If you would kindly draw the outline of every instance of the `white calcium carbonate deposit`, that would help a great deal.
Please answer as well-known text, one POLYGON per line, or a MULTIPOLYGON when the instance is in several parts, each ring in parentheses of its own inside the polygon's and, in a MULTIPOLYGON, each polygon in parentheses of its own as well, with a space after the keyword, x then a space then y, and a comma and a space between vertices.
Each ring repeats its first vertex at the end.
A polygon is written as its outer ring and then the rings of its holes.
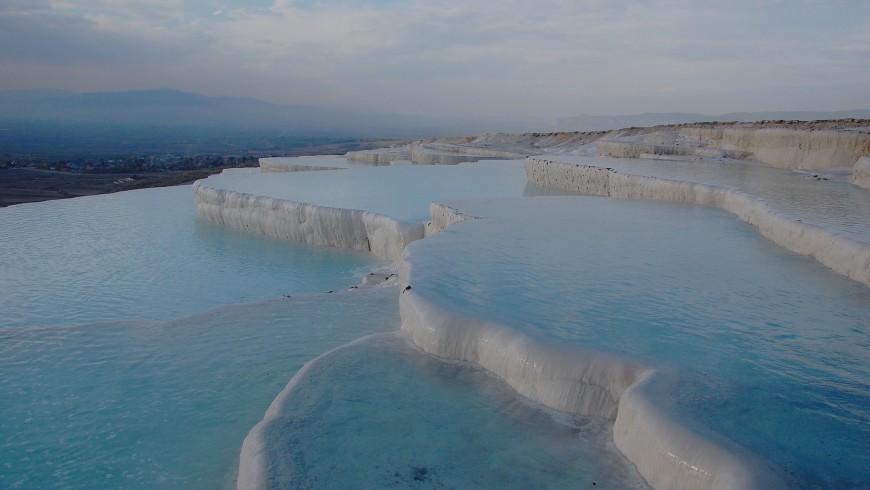
POLYGON ((870 157, 865 157, 860 158, 855 164, 853 170, 853 183, 863 188, 870 189, 870 157))
POLYGON ((366 211, 332 208, 266 197, 207 187, 202 180, 192 186, 199 216, 206 220, 233 228, 263 234, 268 236, 316 245, 337 247, 353 250, 369 251, 382 258, 393 261, 399 260, 406 244, 423 237, 425 228, 422 223, 403 222, 387 216, 366 211))
POLYGON ((870 134, 864 131, 807 130, 778 128, 702 128, 692 127, 679 130, 682 136, 705 142, 715 148, 752 153, 760 161, 774 167, 811 170, 842 166, 852 166, 860 156, 870 154, 870 134))
MULTIPOLYGON (((494 322, 470 318, 437 306, 413 290, 413 256, 402 256, 407 244, 474 217, 442 204, 431 204, 429 223, 408 223, 367 211, 331 208, 208 187, 204 180, 193 185, 198 212, 204 219, 231 227, 307 243, 369 251, 399 264, 401 329, 421 349, 436 356, 475 363, 497 375, 523 395, 550 408, 577 414, 601 416, 614 420, 614 442, 654 488, 695 489, 740 489, 777 487, 779 483, 752 458, 698 436, 656 407, 645 393, 657 372, 644 366, 592 352, 543 347, 526 336, 494 322)), ((763 235, 786 248, 814 258, 839 273, 870 285, 870 245, 779 215, 758 198, 729 188, 621 173, 609 168, 563 163, 530 156, 524 162, 529 183, 599 196, 662 200, 718 206, 756 227, 763 235)), ((761 162, 792 168, 814 168, 809 162, 823 161, 851 165, 861 152, 868 153, 867 139, 858 133, 696 129, 689 128, 680 132, 738 156, 751 151, 761 162)), ((252 430, 242 451, 238 488, 265 488, 263 469, 269 456, 265 436, 259 428, 252 430)), ((416 146, 409 150, 390 150, 382 155, 373 151, 348 154, 352 158, 381 163, 410 153, 417 160, 451 163, 468 155, 444 153, 416 146)), ((870 180, 870 165, 865 157, 855 167, 854 182, 865 187, 870 180)))
POLYGON ((870 245, 846 237, 837 235, 823 228, 793 220, 773 212, 767 204, 752 196, 729 188, 621 173, 609 168, 564 163, 538 158, 529 157, 526 161, 527 174, 530 181, 542 185, 602 196, 638 199, 663 200, 717 206, 736 215, 742 220, 757 227, 762 234, 780 245, 793 251, 813 258, 837 272, 865 284, 870 284, 870 245))

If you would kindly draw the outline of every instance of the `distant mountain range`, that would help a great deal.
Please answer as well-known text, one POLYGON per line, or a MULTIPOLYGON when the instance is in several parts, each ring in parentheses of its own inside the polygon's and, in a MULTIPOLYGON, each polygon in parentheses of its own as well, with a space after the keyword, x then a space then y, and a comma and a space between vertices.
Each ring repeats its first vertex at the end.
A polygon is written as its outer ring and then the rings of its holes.
POLYGON ((40 90, 0 92, 0 120, 51 123, 79 123, 108 125, 198 127, 247 129, 262 128, 312 131, 383 137, 440 134, 450 125, 450 121, 427 117, 396 114, 365 113, 302 105, 281 105, 250 98, 214 97, 167 89, 119 92, 78 93, 47 89, 40 90))
POLYGON ((851 110, 849 111, 821 112, 802 112, 790 111, 768 112, 738 112, 719 115, 708 115, 693 113, 647 113, 631 115, 615 116, 582 115, 559 119, 549 124, 549 131, 602 131, 635 127, 647 127, 668 124, 677 124, 701 122, 751 122, 765 120, 816 120, 852 118, 861 119, 870 119, 870 110, 851 110))
POLYGON ((853 118, 870 118, 870 109, 834 112, 740 112, 713 116, 694 113, 650 113, 616 116, 582 115, 559 119, 548 123, 502 119, 443 118, 395 114, 357 112, 305 105, 289 105, 275 104, 252 98, 212 97, 169 89, 117 92, 78 93, 51 89, 0 92, 0 120, 33 122, 139 126, 227 128, 250 130, 261 128, 341 134, 376 137, 438 136, 442 134, 481 131, 505 131, 520 132, 543 129, 551 131, 599 131, 623 128, 710 121, 753 121, 769 119, 803 120, 853 118))

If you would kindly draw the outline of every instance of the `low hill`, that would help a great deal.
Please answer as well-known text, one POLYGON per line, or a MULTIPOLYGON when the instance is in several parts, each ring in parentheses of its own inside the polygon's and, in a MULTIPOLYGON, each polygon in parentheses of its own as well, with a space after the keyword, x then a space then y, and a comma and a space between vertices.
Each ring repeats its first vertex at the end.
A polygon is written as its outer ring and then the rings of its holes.
POLYGON ((559 119, 551 122, 548 129, 552 131, 602 131, 636 127, 649 127, 661 125, 693 123, 702 122, 753 122, 769 120, 805 121, 824 120, 834 120, 851 118, 858 119, 870 119, 870 110, 858 110, 818 112, 779 111, 757 112, 737 112, 718 115, 708 115, 696 113, 647 113, 617 116, 583 115, 559 119))

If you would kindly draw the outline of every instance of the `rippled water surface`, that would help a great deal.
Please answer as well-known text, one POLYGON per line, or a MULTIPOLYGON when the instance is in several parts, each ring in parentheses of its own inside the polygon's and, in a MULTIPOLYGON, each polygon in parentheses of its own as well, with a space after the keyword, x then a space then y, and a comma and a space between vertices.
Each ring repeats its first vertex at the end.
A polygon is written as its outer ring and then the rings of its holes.
POLYGON ((836 274, 808 258, 793 254, 760 237, 754 229, 716 208, 586 197, 582 198, 542 198, 449 204, 483 219, 466 222, 410 246, 413 289, 438 302, 475 316, 494 319, 548 343, 569 341, 640 360, 676 373, 671 382, 677 410, 692 415, 691 419, 769 458, 800 485, 830 488, 868 485, 866 470, 870 465, 870 385, 870 331, 870 294, 867 289, 836 274))
POLYGON ((370 333, 396 330, 398 323, 395 288, 354 293, 308 294, 343 289, 358 283, 363 273, 384 267, 384 263, 366 254, 305 246, 234 231, 197 220, 190 186, 179 186, 0 208, 0 423, 0 488, 217 488, 233 486, 240 445, 248 430, 261 418, 268 405, 299 367, 322 352, 370 333))
POLYGON ((44 324, 74 324, 104 320, 135 319, 169 319, 224 304, 236 303, 308 292, 320 292, 352 286, 363 272, 384 264, 368 254, 305 246, 227 229, 197 219, 190 186, 179 186, 13 206, 0 210, 0 328, 44 324))
POLYGON ((148 321, 107 322, 68 327, 29 327, 0 329, 0 396, 3 406, 0 424, 0 488, 154 488, 201 489, 234 488, 240 447, 246 434, 261 418, 274 397, 305 362, 330 349, 372 333, 398 329, 397 292, 395 287, 363 291, 300 296, 225 307, 192 316, 162 322, 148 321))

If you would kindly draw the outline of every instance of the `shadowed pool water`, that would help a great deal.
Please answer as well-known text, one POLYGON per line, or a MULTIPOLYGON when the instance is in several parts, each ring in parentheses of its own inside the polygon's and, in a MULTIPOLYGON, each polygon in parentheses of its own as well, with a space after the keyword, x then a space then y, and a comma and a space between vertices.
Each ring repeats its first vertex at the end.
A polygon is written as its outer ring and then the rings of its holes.
POLYGON ((522 399, 506 384, 481 369, 465 364, 444 362, 421 352, 396 335, 379 335, 342 348, 319 359, 300 374, 279 407, 280 416, 268 432, 272 466, 268 475, 273 488, 596 488, 615 489, 648 488, 635 469, 615 448, 611 441, 611 424, 597 419, 553 413, 522 399))
POLYGON ((810 259, 789 252, 760 237, 755 230, 722 211, 706 207, 588 198, 544 198, 448 203, 466 213, 485 218, 460 224, 409 247, 414 291, 446 307, 506 324, 545 342, 573 342, 677 371, 669 393, 660 393, 663 408, 691 415, 690 419, 749 448, 778 465, 798 486, 838 488, 868 485, 866 470, 869 466, 870 348, 870 296, 867 289, 834 273, 810 259))

